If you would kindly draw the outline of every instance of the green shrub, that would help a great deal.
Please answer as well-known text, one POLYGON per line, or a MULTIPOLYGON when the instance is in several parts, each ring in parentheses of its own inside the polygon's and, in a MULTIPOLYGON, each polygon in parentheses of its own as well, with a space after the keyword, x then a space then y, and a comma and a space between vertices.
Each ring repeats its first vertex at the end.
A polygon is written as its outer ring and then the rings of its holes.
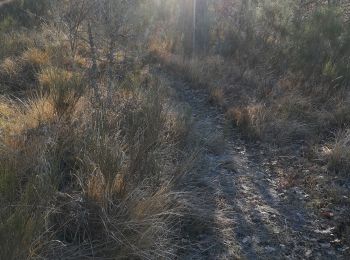
POLYGON ((327 7, 325 8, 321 8, 314 13, 303 23, 302 28, 297 31, 293 36, 292 40, 292 44, 295 44, 294 49, 295 54, 294 59, 294 68, 299 71, 300 71, 307 77, 314 75, 320 76, 326 79, 334 80, 338 77, 342 77, 342 81, 346 80, 347 75, 350 71, 346 74, 342 75, 344 68, 344 60, 341 54, 350 53, 349 43, 347 41, 346 37, 347 31, 344 22, 344 17, 339 9, 331 7, 327 7))
MULTIPOLYGON (((35 25, 39 25, 42 21, 42 18, 46 16, 50 5, 50 1, 46 0, 15 0, 11 2, 0 8, 0 21, 2 21, 4 31, 5 30, 13 30, 21 26, 29 28, 35 25)), ((2 31, 0 28, 0 32, 2 31)))

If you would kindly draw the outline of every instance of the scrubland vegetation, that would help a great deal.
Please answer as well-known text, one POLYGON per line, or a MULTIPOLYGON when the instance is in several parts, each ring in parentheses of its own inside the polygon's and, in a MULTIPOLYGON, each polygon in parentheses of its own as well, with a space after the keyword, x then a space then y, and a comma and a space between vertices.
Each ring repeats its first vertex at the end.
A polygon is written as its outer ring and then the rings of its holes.
MULTIPOLYGON (((348 1, 273 1, 269 0, 249 1, 223 1, 198 0, 164 4, 160 4, 158 18, 162 21, 157 28, 156 35, 149 44, 155 58, 176 75, 181 76, 197 88, 205 88, 210 94, 209 102, 218 106, 225 112, 226 118, 239 128, 248 141, 259 142, 277 158, 277 171, 283 170, 283 176, 291 186, 304 186, 313 196, 314 200, 312 204, 320 211, 334 210, 336 220, 349 228, 349 151, 350 95, 349 88, 350 36, 349 17, 350 7, 348 1), (194 21, 192 26, 187 25, 194 21)), ((346 230, 344 237, 350 235, 346 230)))
MULTIPOLYGON (((115 259, 140 258, 144 259, 169 258, 174 254, 175 223, 181 213, 178 202, 179 195, 173 190, 174 178, 184 171, 181 149, 181 141, 187 131, 182 118, 169 108, 165 99, 166 89, 155 79, 150 76, 143 60, 123 50, 117 44, 121 37, 115 37, 112 60, 107 60, 105 43, 111 35, 101 35, 97 32, 105 21, 95 11, 99 8, 107 12, 122 5, 124 1, 15 1, 1 8, 1 54, 0 77, 1 92, 0 111, 0 205, 0 259, 85 259, 96 258, 115 259), (88 21, 92 16, 94 25, 88 21)), ((125 28, 125 37, 129 35, 127 24, 119 24, 125 28)), ((124 11, 132 7, 124 6, 124 11)))
MULTIPOLYGON (((301 139, 318 139, 319 135, 324 136, 335 130, 346 128, 348 121, 348 106, 347 87, 349 83, 349 52, 348 3, 340 1, 317 1, 304 2, 292 1, 224 1, 198 1, 197 6, 198 12, 197 23, 202 29, 197 28, 195 36, 182 41, 195 41, 194 46, 188 43, 178 44, 180 36, 173 30, 163 27, 164 33, 168 36, 166 44, 163 37, 151 43, 151 47, 163 60, 167 64, 185 76, 190 81, 200 86, 204 86, 210 89, 214 101, 228 110, 228 114, 237 125, 244 128, 249 136, 281 144, 301 139), (187 51, 193 54, 193 59, 184 59, 179 54, 187 51), (288 131, 281 137, 277 136, 280 130, 288 131), (203 25, 203 19, 209 20, 203 25), (206 38, 206 43, 201 39, 206 38)), ((165 9, 178 8, 173 5, 165 9)), ((184 15, 178 12, 178 16, 184 15)))
POLYGON ((149 70, 159 62, 162 69, 187 82, 194 88, 209 92, 209 102, 222 110, 228 123, 239 129, 247 142, 256 143, 267 150, 281 181, 281 190, 297 186, 305 188, 312 196, 310 206, 332 220, 343 241, 349 243, 350 225, 350 127, 350 7, 348 1, 238 0, 157 1, 89 0, 68 1, 32 0, 0 1, 0 259, 176 259, 184 208, 181 178, 189 168, 194 157, 188 148, 189 116, 169 101, 169 88, 149 70))

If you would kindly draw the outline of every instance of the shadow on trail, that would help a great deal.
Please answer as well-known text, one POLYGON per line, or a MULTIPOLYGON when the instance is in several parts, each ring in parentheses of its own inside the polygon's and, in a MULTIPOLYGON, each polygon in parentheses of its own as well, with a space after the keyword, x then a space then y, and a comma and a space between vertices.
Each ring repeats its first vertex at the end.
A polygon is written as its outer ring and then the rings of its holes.
POLYGON ((323 246, 319 242, 321 236, 314 231, 322 228, 312 214, 298 198, 289 201, 280 195, 272 173, 267 170, 260 161, 260 154, 258 148, 250 148, 233 129, 230 136, 225 136, 224 130, 225 126, 224 117, 217 109, 208 105, 207 96, 203 91, 194 90, 186 86, 184 82, 168 79, 169 83, 176 92, 178 102, 190 104, 194 120, 192 132, 194 133, 192 142, 196 142, 203 146, 201 155, 196 168, 184 179, 184 185, 181 189, 189 194, 185 203, 188 209, 187 216, 184 216, 182 248, 178 251, 179 259, 311 259, 325 259, 340 258, 333 255, 327 244, 323 246), (211 150, 206 142, 212 133, 220 133, 224 140, 221 152, 216 153, 211 150))

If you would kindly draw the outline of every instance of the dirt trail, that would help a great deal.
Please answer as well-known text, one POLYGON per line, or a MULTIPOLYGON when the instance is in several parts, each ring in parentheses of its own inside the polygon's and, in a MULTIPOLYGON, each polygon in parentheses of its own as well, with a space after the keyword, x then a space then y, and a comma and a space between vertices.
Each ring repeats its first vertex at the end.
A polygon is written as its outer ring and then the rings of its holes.
POLYGON ((184 226, 183 250, 180 250, 179 259, 347 259, 341 249, 333 247, 331 229, 322 219, 318 219, 313 213, 311 209, 306 208, 305 201, 306 194, 296 188, 287 192, 280 191, 273 173, 269 169, 264 151, 257 146, 247 145, 236 130, 228 127, 221 112, 208 104, 208 95, 202 90, 195 90, 183 81, 157 69, 157 73, 175 90, 176 101, 179 106, 189 106, 192 113, 194 138, 203 143, 203 149, 197 169, 188 177, 186 190, 194 195, 189 203, 192 207, 193 212, 189 214, 191 220, 184 226))

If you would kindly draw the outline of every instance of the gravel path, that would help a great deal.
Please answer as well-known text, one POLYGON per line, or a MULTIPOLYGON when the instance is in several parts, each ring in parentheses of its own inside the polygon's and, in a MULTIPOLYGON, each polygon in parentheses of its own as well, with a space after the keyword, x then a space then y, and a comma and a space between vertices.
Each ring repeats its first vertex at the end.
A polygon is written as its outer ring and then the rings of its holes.
POLYGON ((156 74, 173 89, 175 102, 180 106, 187 106, 191 111, 193 120, 192 127, 192 142, 202 144, 202 151, 195 170, 187 177, 185 190, 192 195, 188 202, 191 208, 183 228, 182 248, 179 252, 179 259, 348 259, 342 249, 334 246, 335 239, 332 235, 332 229, 323 220, 316 217, 311 209, 306 208, 305 198, 307 194, 297 188, 281 193, 273 173, 266 164, 266 155, 258 145, 246 144, 236 129, 230 128, 225 121, 224 116, 219 110, 209 105, 207 94, 202 90, 195 90, 183 81, 158 69, 156 74))

